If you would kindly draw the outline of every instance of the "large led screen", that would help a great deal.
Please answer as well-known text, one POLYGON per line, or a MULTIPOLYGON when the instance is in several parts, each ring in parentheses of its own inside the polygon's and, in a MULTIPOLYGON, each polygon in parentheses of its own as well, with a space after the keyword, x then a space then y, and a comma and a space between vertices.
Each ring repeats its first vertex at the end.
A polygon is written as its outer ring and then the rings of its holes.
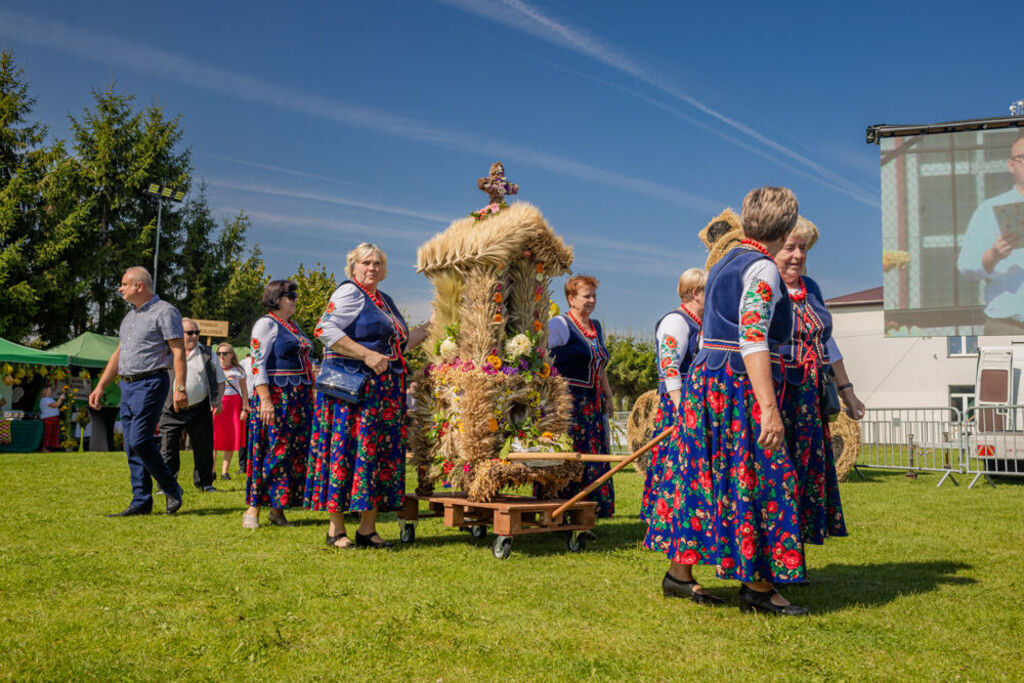
POLYGON ((883 243, 883 273, 886 334, 890 336, 1024 335, 1024 129, 1006 129, 887 137, 880 139, 883 243))

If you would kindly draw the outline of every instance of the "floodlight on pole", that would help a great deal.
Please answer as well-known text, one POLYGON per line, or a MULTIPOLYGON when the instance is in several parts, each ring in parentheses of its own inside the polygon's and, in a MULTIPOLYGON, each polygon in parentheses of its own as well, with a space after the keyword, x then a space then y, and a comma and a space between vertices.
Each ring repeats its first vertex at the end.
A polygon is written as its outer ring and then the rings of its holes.
POLYGON ((164 199, 179 203, 183 201, 186 194, 184 190, 177 189, 171 186, 157 183, 150 183, 146 189, 146 193, 155 197, 158 205, 157 227, 152 279, 153 277, 153 286, 155 291, 157 285, 158 265, 159 248, 161 228, 162 206, 164 199))
POLYGON ((1024 116, 1024 98, 1014 101, 1010 106, 1010 110, 1011 116, 1024 116))

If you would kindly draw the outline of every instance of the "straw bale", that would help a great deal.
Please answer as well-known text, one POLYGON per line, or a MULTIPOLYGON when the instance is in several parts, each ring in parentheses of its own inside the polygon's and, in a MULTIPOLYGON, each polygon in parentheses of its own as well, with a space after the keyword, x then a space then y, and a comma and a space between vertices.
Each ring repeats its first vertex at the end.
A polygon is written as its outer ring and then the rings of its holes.
POLYGON ((482 265, 495 266, 507 263, 521 256, 524 250, 529 249, 535 259, 545 264, 546 274, 556 277, 569 272, 574 252, 550 228, 537 208, 526 202, 516 202, 497 214, 478 221, 471 217, 456 220, 445 230, 420 247, 417 254, 417 271, 429 274, 448 269, 465 270, 470 267, 482 265))
POLYGON ((845 481, 857 461, 861 447, 861 432, 859 423, 848 416, 843 412, 836 421, 830 425, 830 431, 834 455, 834 459, 837 477, 840 482, 845 481))
MULTIPOLYGON (((652 389, 639 396, 635 402, 627 422, 627 438, 631 452, 635 452, 641 448, 653 438, 657 411, 660 401, 660 396, 657 389, 652 389)), ((642 473, 646 472, 650 457, 650 450, 636 459, 633 464, 635 469, 642 473)))

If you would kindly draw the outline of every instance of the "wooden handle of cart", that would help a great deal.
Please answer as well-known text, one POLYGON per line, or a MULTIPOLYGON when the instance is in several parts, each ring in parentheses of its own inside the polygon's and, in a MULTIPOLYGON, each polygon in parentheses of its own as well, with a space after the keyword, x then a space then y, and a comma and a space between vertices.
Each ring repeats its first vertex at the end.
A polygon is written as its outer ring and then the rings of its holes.
POLYGON ((663 431, 642 447, 620 462, 581 491, 553 511, 550 517, 555 518, 598 488, 615 474, 655 446, 670 434, 673 428, 669 427, 663 431))
POLYGON ((509 454, 504 458, 511 462, 527 462, 537 460, 553 460, 587 462, 601 462, 618 463, 629 457, 624 455, 618 455, 596 454, 572 452, 518 452, 509 454))

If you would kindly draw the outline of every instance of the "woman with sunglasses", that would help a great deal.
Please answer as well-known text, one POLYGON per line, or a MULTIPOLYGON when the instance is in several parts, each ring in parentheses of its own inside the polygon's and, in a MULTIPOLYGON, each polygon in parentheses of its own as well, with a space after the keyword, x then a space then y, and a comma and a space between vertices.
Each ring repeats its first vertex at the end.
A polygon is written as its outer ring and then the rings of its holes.
POLYGON ((258 529, 259 508, 270 505, 269 522, 279 526, 289 526, 282 508, 302 505, 306 474, 306 457, 309 440, 314 377, 309 357, 313 345, 292 318, 296 310, 297 284, 288 280, 273 280, 266 286, 262 300, 266 313, 253 327, 250 353, 255 390, 251 405, 248 429, 248 452, 246 497, 249 507, 243 518, 243 528, 258 529))
POLYGON ((218 359, 225 376, 225 385, 220 412, 215 412, 213 418, 214 462, 221 459, 221 480, 230 480, 229 468, 232 458, 238 453, 245 441, 244 423, 248 418, 248 407, 244 402, 247 392, 245 374, 230 343, 223 342, 218 346, 217 353, 218 359))

